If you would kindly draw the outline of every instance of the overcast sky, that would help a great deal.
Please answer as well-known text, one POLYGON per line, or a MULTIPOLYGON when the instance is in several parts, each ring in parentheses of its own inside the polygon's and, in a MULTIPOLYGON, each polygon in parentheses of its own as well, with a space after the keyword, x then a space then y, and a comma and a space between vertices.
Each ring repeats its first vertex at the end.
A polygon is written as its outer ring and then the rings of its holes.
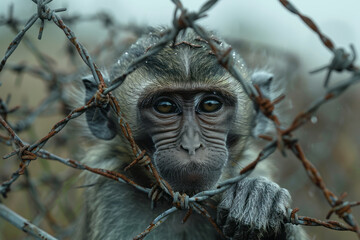
MULTIPOLYGON (((309 64, 309 58, 318 65, 327 63, 331 55, 321 44, 317 36, 294 15, 287 11, 277 0, 258 0, 244 1, 238 0, 221 0, 208 13, 208 17, 200 21, 202 25, 214 30, 224 36, 235 37, 268 44, 290 51, 298 55, 304 64, 309 64)), ((348 47, 351 42, 359 51, 360 47, 360 13, 360 0, 344 0, 340 1, 334 0, 292 0, 291 2, 304 14, 313 19, 322 31, 334 41, 337 46, 348 47)), ((69 14, 80 13, 84 14, 93 13, 104 10, 113 14, 120 22, 125 23, 135 22, 139 24, 155 25, 170 25, 174 8, 174 4, 169 0, 105 0, 101 1, 97 0, 54 0, 51 4, 52 8, 67 7, 69 14)), ((0 16, 6 12, 11 2, 15 2, 15 17, 27 18, 36 11, 36 5, 30 0, 1 0, 0 7, 0 16)), ((183 0, 184 7, 195 11, 205 1, 183 0)))

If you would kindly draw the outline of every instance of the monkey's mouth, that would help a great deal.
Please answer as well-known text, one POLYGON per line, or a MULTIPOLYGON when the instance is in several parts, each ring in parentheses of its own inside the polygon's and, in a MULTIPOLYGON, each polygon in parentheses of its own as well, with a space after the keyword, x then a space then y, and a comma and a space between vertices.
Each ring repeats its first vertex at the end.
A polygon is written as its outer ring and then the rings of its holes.
POLYGON ((212 154, 212 152, 199 150, 194 156, 190 156, 183 151, 174 151, 169 155, 169 151, 159 152, 155 153, 153 157, 154 164, 160 175, 163 178, 167 181, 175 192, 185 193, 190 196, 201 191, 213 189, 220 177, 224 166, 224 159, 227 159, 227 154, 220 154, 215 157, 212 154))
POLYGON ((203 191, 208 190, 213 188, 217 181, 220 175, 220 171, 178 171, 172 174, 168 174, 160 170, 160 174, 170 185, 175 192, 185 193, 190 196, 203 191))

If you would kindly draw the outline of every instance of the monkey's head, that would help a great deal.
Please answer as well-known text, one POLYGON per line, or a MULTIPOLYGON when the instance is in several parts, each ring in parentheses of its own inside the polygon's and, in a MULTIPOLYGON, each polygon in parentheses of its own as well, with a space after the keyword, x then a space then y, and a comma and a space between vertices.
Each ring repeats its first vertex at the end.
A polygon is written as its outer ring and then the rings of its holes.
MULTIPOLYGON (((247 140, 251 133, 255 116, 253 104, 243 90, 239 82, 235 79, 221 66, 206 42, 198 37, 190 30, 178 37, 175 45, 170 44, 156 54, 151 56, 132 73, 126 79, 114 93, 119 100, 121 109, 130 125, 137 143, 150 155, 155 166, 160 174, 172 187, 175 191, 184 192, 190 194, 212 188, 225 174, 230 174, 233 170, 238 171, 237 165, 247 140)), ((110 78, 114 79, 122 74, 133 60, 147 52, 155 44, 159 41, 162 31, 156 30, 136 42, 117 62, 112 69, 110 78)), ((89 128, 96 137, 109 140, 121 134, 114 119, 110 116, 110 109, 102 109, 98 111, 92 110, 86 112, 89 128)), ((250 83, 251 77, 242 59, 234 53, 231 59, 244 79, 250 83)), ((88 100, 98 88, 88 80, 84 80, 88 100)), ((219 42, 219 46, 225 49, 229 46, 219 42)), ((262 79, 271 79, 268 75, 262 79)), ((118 144, 124 144, 118 140, 118 144)))

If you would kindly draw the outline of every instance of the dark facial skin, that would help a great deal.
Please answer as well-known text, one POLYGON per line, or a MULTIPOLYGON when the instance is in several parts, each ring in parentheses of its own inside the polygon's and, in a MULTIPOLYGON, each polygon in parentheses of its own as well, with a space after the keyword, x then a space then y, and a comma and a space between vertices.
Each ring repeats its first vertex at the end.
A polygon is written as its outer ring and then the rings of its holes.
POLYGON ((152 155, 154 163, 161 176, 170 184, 175 191, 184 192, 191 194, 211 188, 217 182, 226 163, 228 158, 227 138, 235 112, 236 104, 235 98, 227 93, 225 94, 217 91, 192 89, 190 90, 181 90, 159 91, 141 101, 139 105, 141 119, 147 130, 151 141, 152 146, 147 146, 146 149, 153 149, 152 155))

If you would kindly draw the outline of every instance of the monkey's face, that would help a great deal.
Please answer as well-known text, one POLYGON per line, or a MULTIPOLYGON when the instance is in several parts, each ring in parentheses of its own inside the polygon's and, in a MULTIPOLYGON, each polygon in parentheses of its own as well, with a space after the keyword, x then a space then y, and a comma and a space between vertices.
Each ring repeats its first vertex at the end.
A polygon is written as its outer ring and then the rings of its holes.
MULTIPOLYGON (((120 107, 131 128, 136 143, 149 154, 160 175, 170 184, 175 191, 184 192, 190 195, 197 192, 212 188, 223 176, 233 174, 232 169, 236 164, 233 159, 239 159, 251 130, 253 118, 253 104, 243 90, 241 84, 235 79, 221 66, 209 46, 191 31, 187 31, 177 37, 178 45, 170 43, 157 53, 147 56, 146 60, 138 64, 136 70, 127 76, 126 80, 113 93, 119 100, 120 107)), ((117 135, 122 135, 115 116, 111 115, 110 107, 100 110, 94 109, 86 110, 86 117, 90 131, 98 138, 105 140, 111 140, 117 135)), ((137 58, 148 52, 150 48, 161 40, 162 33, 157 30, 140 39, 122 56, 112 68, 108 79, 118 79, 133 62, 137 58)), ((237 72, 246 81, 251 81, 249 73, 242 59, 237 54, 233 53, 230 59, 237 67, 237 72)), ((98 89, 97 85, 94 80, 83 79, 86 92, 85 102, 89 101, 94 95, 98 89)), ((128 142, 118 137, 118 144, 122 146, 128 142)), ((225 50, 229 47, 225 44, 219 44, 225 50)), ((132 157, 132 151, 126 153, 132 157)), ((126 151, 126 148, 121 147, 121 151, 126 151)))
POLYGON ((142 123, 146 126, 149 140, 144 147, 152 150, 154 164, 160 174, 172 187, 175 191, 184 192, 190 194, 211 188, 217 182, 228 159, 228 153, 227 140, 229 129, 235 114, 236 102, 235 98, 223 91, 219 91, 215 89, 172 89, 170 90, 166 89, 152 93, 150 98, 141 99, 139 106, 139 111, 142 123))

